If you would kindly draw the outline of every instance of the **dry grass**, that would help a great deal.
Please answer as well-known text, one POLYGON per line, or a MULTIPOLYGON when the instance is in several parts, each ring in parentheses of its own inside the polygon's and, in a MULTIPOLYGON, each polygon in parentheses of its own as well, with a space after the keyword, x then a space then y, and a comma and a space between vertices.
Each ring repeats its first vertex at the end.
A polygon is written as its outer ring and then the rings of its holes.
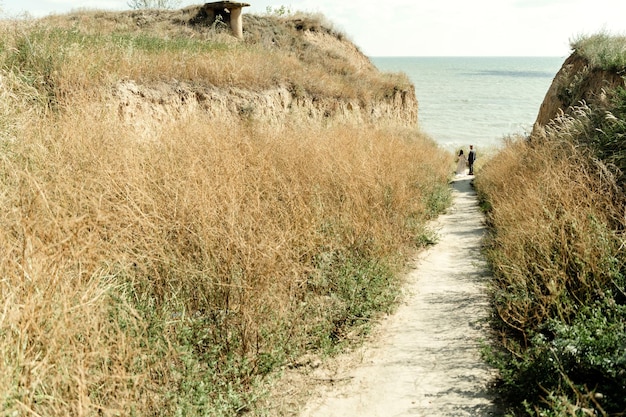
POLYGON ((39 21, 4 21, 3 37, 9 60, 15 56, 30 57, 25 59, 45 61, 52 82, 63 82, 55 78, 63 74, 70 84, 80 83, 85 77, 117 80, 129 78, 140 82, 180 80, 222 86, 234 86, 257 90, 283 85, 316 97, 353 98, 368 102, 373 99, 392 98, 396 91, 412 90, 412 86, 405 74, 380 74, 371 64, 363 65, 368 60, 355 49, 354 56, 348 57, 326 50, 306 39, 305 32, 311 29, 326 34, 331 42, 342 36, 322 26, 321 17, 309 16, 305 28, 300 23, 303 17, 281 18, 270 16, 246 16, 246 42, 241 43, 231 36, 213 28, 201 24, 193 25, 188 22, 197 11, 194 6, 182 11, 136 11, 119 13, 91 11, 76 12, 70 15, 52 16, 39 21), (78 69, 77 73, 68 73, 67 68, 78 69))
POLYGON ((623 318, 626 311, 624 307, 624 196, 616 175, 584 145, 576 144, 571 137, 581 123, 575 118, 565 117, 549 131, 549 140, 530 143, 521 138, 511 142, 482 168, 476 184, 488 207, 488 217, 492 230, 486 252, 494 269, 493 301, 497 316, 494 325, 500 332, 500 340, 490 359, 501 371, 502 391, 516 415, 579 416, 582 408, 605 416, 623 409, 623 348, 626 335, 623 318))
POLYGON ((206 130, 214 122, 202 115, 162 127, 149 142, 138 141, 91 89, 73 93, 61 112, 41 109, 39 114, 18 106, 22 97, 5 90, 3 111, 12 123, 3 141, 1 216, 2 271, 0 351, 3 358, 0 397, 3 411, 49 415, 113 415, 134 413, 167 415, 186 409, 189 415, 209 410, 226 415, 250 403, 249 392, 259 375, 320 336, 315 325, 329 321, 331 330, 337 326, 332 320, 347 311, 346 303, 333 296, 332 272, 363 259, 399 271, 406 248, 414 247, 433 208, 431 195, 444 194, 448 157, 431 142, 411 131, 364 130, 345 126, 331 129, 309 126, 302 120, 291 128, 272 128, 261 125, 231 126, 221 131, 206 130), (237 401, 223 399, 228 391, 237 401))
POLYGON ((593 415, 621 415, 625 408, 626 390, 624 386, 626 329, 626 264, 624 260, 625 200, 624 151, 626 95, 620 75, 623 71, 623 38, 602 34, 578 40, 573 46, 577 50, 566 62, 564 75, 558 79, 555 100, 564 106, 560 111, 553 110, 543 132, 512 141, 482 169, 476 183, 484 199, 492 229, 486 252, 495 270, 493 301, 496 312, 494 324, 502 339, 489 353, 489 358, 500 370, 500 391, 510 403, 512 415, 564 416, 593 415))
POLYGON ((614 179, 603 166, 590 160, 584 149, 559 140, 548 141, 534 147, 521 139, 510 144, 481 170, 481 175, 476 181, 482 192, 487 195, 491 207, 489 219, 497 233, 492 243, 495 267, 503 278, 500 295, 511 299, 498 301, 499 312, 505 322, 517 329, 526 337, 526 330, 535 329, 550 317, 558 317, 567 321, 576 308, 565 298, 572 297, 583 302, 588 301, 600 287, 606 284, 601 278, 610 279, 611 269, 605 264, 618 254, 618 242, 612 235, 611 230, 621 223, 621 192, 615 186, 614 179))
POLYGON ((275 27, 277 41, 295 43, 293 49, 269 46, 264 35, 242 45, 208 28, 183 26, 179 15, 137 12, 125 14, 82 12, 43 20, 2 21, 0 112, 0 243, 3 256, 0 261, 0 414, 60 416, 119 415, 235 415, 253 407, 268 374, 292 357, 310 349, 331 350, 350 333, 393 304, 406 254, 427 241, 424 223, 447 205, 447 181, 450 156, 417 131, 392 127, 320 126, 297 115, 279 127, 238 120, 231 114, 208 115, 200 111, 165 120, 139 139, 133 127, 142 120, 123 121, 110 91, 121 79, 141 82, 181 80, 202 85, 233 86, 260 89, 285 84, 315 97, 385 97, 402 87, 402 77, 381 75, 337 56, 316 63, 303 55, 316 49, 297 35, 291 24, 275 27))

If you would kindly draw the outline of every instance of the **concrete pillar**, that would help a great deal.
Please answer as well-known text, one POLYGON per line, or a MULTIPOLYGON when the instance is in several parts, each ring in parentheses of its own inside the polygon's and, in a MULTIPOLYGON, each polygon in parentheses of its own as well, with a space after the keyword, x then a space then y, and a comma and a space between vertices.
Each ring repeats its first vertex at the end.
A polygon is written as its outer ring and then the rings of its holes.
POLYGON ((240 39, 243 39, 242 11, 242 7, 234 7, 230 9, 230 23, 232 31, 234 36, 240 39))

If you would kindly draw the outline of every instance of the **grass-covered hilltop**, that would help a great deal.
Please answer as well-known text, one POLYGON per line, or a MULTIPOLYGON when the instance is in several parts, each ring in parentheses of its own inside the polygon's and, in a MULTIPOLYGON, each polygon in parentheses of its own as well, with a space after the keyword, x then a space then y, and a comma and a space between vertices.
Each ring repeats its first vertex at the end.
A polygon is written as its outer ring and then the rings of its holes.
POLYGON ((499 391, 510 406, 509 415, 564 416, 626 416, 626 218, 626 88, 626 38, 599 34, 572 41, 573 52, 555 78, 542 106, 532 134, 527 138, 512 138, 478 174, 476 185, 484 201, 491 233, 485 250, 494 269, 493 298, 498 343, 490 351, 490 360, 500 371, 499 391))
POLYGON ((198 6, 174 11, 83 12, 39 18, 0 21, 0 361, 0 416, 233 416, 248 412, 265 413, 259 406, 275 374, 305 352, 328 353, 366 330, 370 319, 393 305, 407 255, 430 240, 423 224, 447 206, 451 155, 416 130, 417 104, 413 87, 403 74, 381 74, 359 50, 318 16, 244 15, 244 41, 205 21, 198 6))

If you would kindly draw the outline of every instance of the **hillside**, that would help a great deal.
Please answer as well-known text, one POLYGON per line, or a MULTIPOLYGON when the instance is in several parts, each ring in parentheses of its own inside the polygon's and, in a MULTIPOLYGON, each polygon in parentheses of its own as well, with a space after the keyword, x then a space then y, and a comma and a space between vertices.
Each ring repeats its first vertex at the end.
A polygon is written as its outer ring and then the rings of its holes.
POLYGON ((282 370, 298 363, 302 355, 330 355, 361 339, 377 316, 394 308, 408 256, 432 240, 425 224, 449 204, 448 176, 451 156, 416 128, 417 106, 414 90, 404 74, 381 74, 358 49, 319 16, 245 16, 243 42, 198 17, 198 6, 174 11, 80 12, 37 19, 0 21, 0 254, 0 415, 85 416, 230 416, 264 412, 262 400, 282 370))
POLYGON ((495 274, 492 297, 494 308, 494 327, 501 339, 488 353, 488 358, 500 371, 498 390, 509 407, 509 415, 556 416, 623 415, 626 410, 626 259, 624 235, 626 224, 624 216, 626 180, 626 38, 599 34, 578 39, 572 43, 572 55, 567 58, 546 95, 531 135, 511 140, 480 172, 475 184, 481 193, 491 229, 486 251, 495 274))
POLYGON ((179 117, 198 109, 210 113, 282 124, 288 117, 299 114, 325 122, 376 123, 391 123, 412 126, 417 125, 417 102, 413 86, 403 74, 383 74, 342 34, 332 29, 323 16, 295 15, 286 17, 243 15, 244 44, 233 37, 225 24, 210 24, 200 6, 191 6, 181 10, 140 10, 117 13, 97 12, 84 12, 44 19, 41 24, 78 31, 86 37, 104 36, 124 42, 136 42, 139 49, 146 48, 150 51, 173 53, 176 48, 213 49, 215 55, 229 54, 230 63, 216 72, 213 62, 184 54, 181 61, 168 63, 165 70, 163 62, 156 63, 157 72, 125 73, 126 68, 120 68, 118 80, 109 79, 112 89, 111 93, 126 120, 158 121, 164 118, 179 117))
POLYGON ((535 128, 545 127, 548 123, 559 116, 561 112, 571 114, 574 107, 578 106, 583 102, 592 105, 602 105, 607 98, 606 92, 623 85, 623 75, 615 69, 607 69, 594 65, 580 52, 574 51, 565 61, 557 74, 542 103, 535 124, 535 128))

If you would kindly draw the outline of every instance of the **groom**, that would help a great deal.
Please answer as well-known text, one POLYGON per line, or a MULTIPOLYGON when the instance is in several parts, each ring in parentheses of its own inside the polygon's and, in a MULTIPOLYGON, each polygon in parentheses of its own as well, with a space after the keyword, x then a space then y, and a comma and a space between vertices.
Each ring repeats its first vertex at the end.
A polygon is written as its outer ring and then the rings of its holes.
POLYGON ((469 166, 469 171, 468 175, 474 175, 473 169, 474 163, 476 159, 476 153, 474 149, 473 150, 473 145, 470 145, 469 148, 468 162, 469 166))

